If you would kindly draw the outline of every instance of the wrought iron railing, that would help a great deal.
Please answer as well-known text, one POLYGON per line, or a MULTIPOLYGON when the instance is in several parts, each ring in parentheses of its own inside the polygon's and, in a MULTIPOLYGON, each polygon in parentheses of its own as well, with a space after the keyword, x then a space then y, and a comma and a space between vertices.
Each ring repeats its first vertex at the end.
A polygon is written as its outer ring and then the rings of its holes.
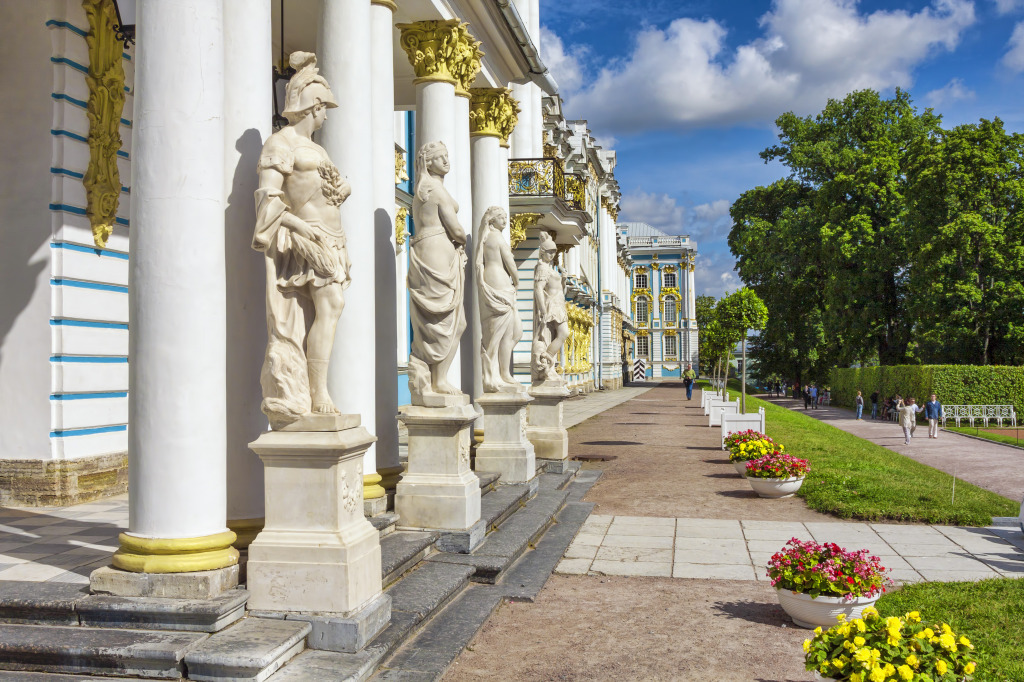
POLYGON ((585 182, 581 176, 574 174, 566 174, 559 159, 551 158, 509 160, 509 195, 514 196, 549 196, 563 199, 575 210, 584 210, 585 198, 585 182))

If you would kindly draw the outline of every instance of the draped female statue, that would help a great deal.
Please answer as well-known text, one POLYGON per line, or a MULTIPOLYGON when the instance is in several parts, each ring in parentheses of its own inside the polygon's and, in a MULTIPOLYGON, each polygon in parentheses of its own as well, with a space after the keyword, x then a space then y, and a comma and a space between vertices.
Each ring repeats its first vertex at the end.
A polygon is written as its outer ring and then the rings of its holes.
POLYGON ((534 281, 534 338, 531 357, 531 371, 534 385, 548 381, 563 381, 556 371, 556 364, 561 348, 569 333, 563 278, 554 265, 554 259, 558 248, 549 232, 541 231, 539 253, 540 259, 535 268, 534 281))
POLYGON ((463 304, 466 256, 465 251, 466 235, 457 218, 458 205, 445 188, 442 180, 450 169, 446 146, 440 140, 422 145, 417 152, 415 170, 416 183, 412 210, 415 233, 410 242, 408 280, 410 300, 410 316, 413 334, 409 366, 409 385, 413 404, 423 405, 425 395, 459 395, 462 391, 449 383, 447 376, 459 346, 459 342, 467 324, 463 304))
POLYGON ((259 188, 256 192, 257 220, 252 246, 265 254, 267 281, 266 295, 268 344, 261 376, 263 395, 262 409, 275 429, 282 428, 308 414, 338 414, 327 388, 327 369, 337 324, 344 305, 343 290, 350 284, 350 266, 339 208, 352 191, 322 147, 312 141, 312 134, 324 124, 327 109, 338 106, 326 80, 318 73, 315 54, 295 51, 289 59, 296 72, 287 84, 283 115, 289 124, 269 137, 262 150, 258 164, 259 188), (312 322, 307 324, 307 312, 312 307, 312 322))
POLYGON ((511 373, 512 353, 514 347, 524 335, 516 304, 517 289, 519 282, 517 268, 509 243, 501 234, 508 222, 505 210, 493 205, 485 211, 475 238, 476 242, 474 262, 475 267, 482 338, 481 356, 482 362, 481 370, 483 390, 489 393, 521 390, 521 385, 511 373))

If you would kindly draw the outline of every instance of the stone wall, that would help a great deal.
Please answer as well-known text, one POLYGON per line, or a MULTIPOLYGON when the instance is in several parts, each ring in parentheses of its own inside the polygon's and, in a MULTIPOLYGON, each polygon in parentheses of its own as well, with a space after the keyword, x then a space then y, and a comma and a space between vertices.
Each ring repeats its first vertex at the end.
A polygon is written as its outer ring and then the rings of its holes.
POLYGON ((127 492, 128 487, 127 452, 122 452, 68 460, 0 460, 0 506, 63 506, 87 502, 127 492))

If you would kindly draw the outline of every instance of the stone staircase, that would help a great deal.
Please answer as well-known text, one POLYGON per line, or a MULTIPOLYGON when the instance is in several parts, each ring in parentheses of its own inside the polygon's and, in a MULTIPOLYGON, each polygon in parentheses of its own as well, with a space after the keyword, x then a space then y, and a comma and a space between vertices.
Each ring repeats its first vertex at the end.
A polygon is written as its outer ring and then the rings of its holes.
POLYGON ((601 472, 579 472, 579 464, 571 464, 561 473, 540 472, 530 484, 499 485, 495 476, 481 476, 482 517, 489 531, 483 543, 470 554, 447 553, 436 549, 441 533, 402 529, 398 517, 377 518, 381 539, 383 588, 392 598, 392 622, 358 654, 346 654, 307 648, 310 623, 249 617, 244 607, 249 594, 241 586, 212 600, 133 599, 89 594, 84 586, 58 583, 0 582, 0 680, 50 682, 105 679, 102 675, 140 679, 243 680, 280 682, 346 680, 438 679, 499 604, 505 599, 533 601, 593 506, 579 501, 601 472))

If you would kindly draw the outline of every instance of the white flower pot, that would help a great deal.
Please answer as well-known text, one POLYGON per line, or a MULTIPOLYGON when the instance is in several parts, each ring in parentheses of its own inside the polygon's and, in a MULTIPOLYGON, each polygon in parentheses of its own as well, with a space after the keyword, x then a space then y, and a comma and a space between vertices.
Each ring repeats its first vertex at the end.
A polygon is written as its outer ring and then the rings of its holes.
POLYGON ((759 478, 746 476, 747 479, 754 491, 762 498, 783 498, 792 496, 800 489, 805 477, 779 478, 759 478))
POLYGON ((825 629, 832 627, 838 623, 836 616, 844 613, 848 620, 859 618, 866 607, 874 604, 880 596, 868 597, 860 597, 850 600, 845 600, 840 597, 821 596, 813 598, 808 595, 784 589, 777 589, 779 603, 797 626, 810 629, 820 626, 825 629))
POLYGON ((741 460, 735 460, 732 462, 736 470, 741 476, 745 476, 746 472, 746 467, 747 461, 741 460))

